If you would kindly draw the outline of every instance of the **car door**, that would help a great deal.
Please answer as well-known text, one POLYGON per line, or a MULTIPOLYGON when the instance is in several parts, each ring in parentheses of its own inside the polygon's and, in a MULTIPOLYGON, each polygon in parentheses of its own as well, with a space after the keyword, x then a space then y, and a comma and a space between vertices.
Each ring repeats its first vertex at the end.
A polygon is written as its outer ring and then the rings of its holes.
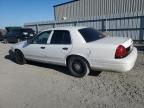
POLYGON ((45 52, 46 50, 46 56, 48 61, 55 64, 55 63, 58 64, 63 65, 65 64, 65 60, 66 56, 70 53, 72 47, 72 43, 71 39, 70 32, 66 30, 55 30, 54 29, 53 34, 50 41, 49 45, 47 46, 45 52))
POLYGON ((25 51, 23 51, 26 58, 38 61, 45 61, 45 53, 44 55, 45 52, 44 51, 47 45, 47 42, 51 33, 51 31, 47 31, 40 33, 40 34, 31 40, 30 44, 26 45, 23 49, 25 51))

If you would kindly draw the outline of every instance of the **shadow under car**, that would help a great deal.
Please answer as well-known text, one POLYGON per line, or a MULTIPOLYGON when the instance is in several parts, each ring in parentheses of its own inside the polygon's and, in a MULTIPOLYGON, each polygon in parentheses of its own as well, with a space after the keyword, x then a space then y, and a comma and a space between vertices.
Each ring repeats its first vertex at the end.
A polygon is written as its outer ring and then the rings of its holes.
MULTIPOLYGON (((36 66, 45 68, 49 68, 57 71, 65 74, 68 75, 72 76, 69 71, 67 67, 56 65, 45 63, 38 62, 27 60, 27 64, 36 66)), ((14 53, 9 50, 9 55, 7 55, 6 54, 5 59, 7 59, 15 63, 16 63, 14 54, 12 54, 14 53)), ((100 71, 91 71, 89 75, 90 76, 100 76, 98 75, 102 72, 100 71)))

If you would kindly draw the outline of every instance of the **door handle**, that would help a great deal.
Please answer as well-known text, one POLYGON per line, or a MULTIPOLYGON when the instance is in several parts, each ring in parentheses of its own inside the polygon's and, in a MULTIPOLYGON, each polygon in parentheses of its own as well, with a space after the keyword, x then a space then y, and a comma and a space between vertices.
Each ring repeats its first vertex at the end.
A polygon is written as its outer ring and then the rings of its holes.
POLYGON ((41 49, 45 49, 45 47, 40 47, 41 49))
POLYGON ((64 47, 66 48, 61 48, 64 50, 68 50, 68 48, 64 47))

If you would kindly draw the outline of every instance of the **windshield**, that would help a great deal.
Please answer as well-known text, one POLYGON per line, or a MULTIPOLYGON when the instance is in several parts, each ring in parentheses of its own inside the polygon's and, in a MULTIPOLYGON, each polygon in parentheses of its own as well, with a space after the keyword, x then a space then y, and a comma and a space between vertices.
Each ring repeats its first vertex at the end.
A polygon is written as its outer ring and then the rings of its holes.
POLYGON ((82 28, 84 29, 80 29, 79 31, 81 35, 82 35, 86 42, 89 42, 97 40, 103 38, 104 36, 102 33, 92 28, 82 28))

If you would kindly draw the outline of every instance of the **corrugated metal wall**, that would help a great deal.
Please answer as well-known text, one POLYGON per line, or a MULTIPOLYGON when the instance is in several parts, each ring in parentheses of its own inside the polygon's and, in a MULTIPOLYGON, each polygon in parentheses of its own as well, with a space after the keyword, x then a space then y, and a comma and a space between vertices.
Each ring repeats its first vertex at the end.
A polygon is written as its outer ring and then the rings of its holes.
POLYGON ((85 17, 104 16, 108 16, 114 14, 132 13, 135 15, 135 13, 140 12, 141 15, 144 15, 144 0, 80 0, 76 1, 68 3, 61 5, 54 6, 55 10, 55 16, 56 20, 62 20, 63 17, 66 17, 68 19, 75 19, 85 17))
POLYGON ((25 24, 25 27, 29 27, 39 31, 53 27, 73 26, 84 26, 93 27, 99 30, 104 31, 108 31, 111 36, 117 36, 130 37, 134 40, 144 40, 144 0, 78 0, 74 2, 71 2, 61 5, 54 6, 55 12, 56 21, 39 22, 33 23, 29 23, 25 24), (63 16, 68 18, 66 20, 62 20, 63 16))
POLYGON ((144 40, 144 16, 130 16, 130 14, 127 15, 127 18, 125 13, 123 16, 124 17, 119 17, 119 15, 114 16, 114 15, 110 17, 110 15, 108 18, 96 17, 89 17, 84 19, 74 20, 56 21, 39 22, 33 23, 28 23, 23 26, 27 27, 32 28, 35 30, 42 31, 46 29, 56 27, 73 26, 83 26, 92 27, 98 30, 103 31, 108 31, 111 36, 115 36, 130 37, 134 40, 144 40))

